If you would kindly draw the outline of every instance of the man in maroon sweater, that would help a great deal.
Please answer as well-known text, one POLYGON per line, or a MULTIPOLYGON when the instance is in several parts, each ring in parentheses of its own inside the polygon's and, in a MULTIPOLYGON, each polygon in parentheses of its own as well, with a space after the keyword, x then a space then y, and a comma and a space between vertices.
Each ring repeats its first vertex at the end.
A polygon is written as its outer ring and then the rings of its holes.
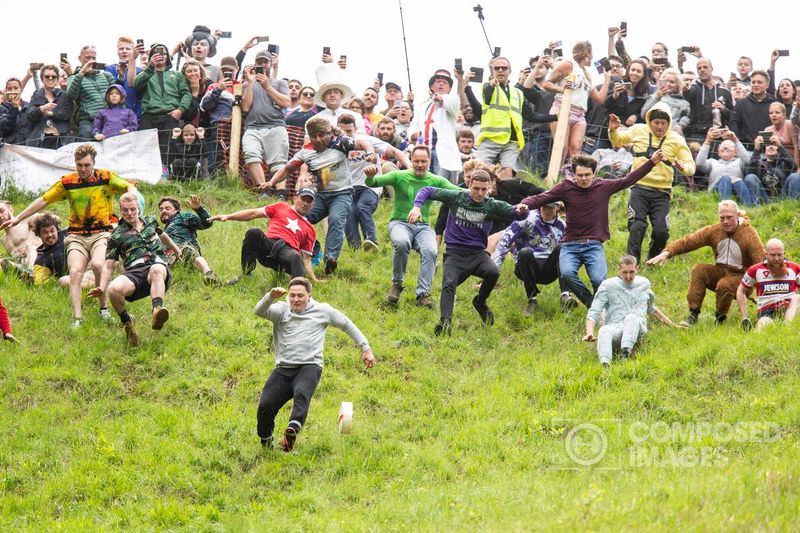
MULTIPOLYGON (((647 162, 623 178, 614 180, 595 179, 597 160, 583 154, 574 156, 570 162, 575 178, 562 181, 547 192, 525 198, 522 203, 533 209, 557 201, 564 202, 568 224, 561 244, 559 260, 560 275, 569 288, 587 308, 591 306, 593 295, 578 276, 579 266, 584 265, 595 292, 607 275, 607 267, 604 249, 602 243, 610 238, 608 215, 609 198, 615 193, 631 186, 650 172, 654 166, 665 159, 664 153, 658 149, 647 162)), ((564 308, 574 307, 574 300, 568 300, 566 294, 561 303, 564 308)))

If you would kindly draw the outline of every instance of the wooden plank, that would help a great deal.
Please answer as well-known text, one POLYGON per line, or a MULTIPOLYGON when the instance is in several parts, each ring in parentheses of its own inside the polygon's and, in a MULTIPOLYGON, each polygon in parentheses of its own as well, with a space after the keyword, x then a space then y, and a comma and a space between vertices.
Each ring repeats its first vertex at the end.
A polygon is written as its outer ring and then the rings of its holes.
MULTIPOLYGON (((564 90, 560 107, 555 135, 553 139, 553 146, 550 158, 547 175, 544 182, 545 186, 549 188, 558 182, 559 175, 559 171, 563 163, 564 149, 565 148, 572 95, 572 88, 564 90)), ((565 79, 574 81, 575 75, 571 74, 565 79)))
POLYGON ((233 88, 234 98, 234 104, 232 110, 231 130, 230 134, 229 155, 229 174, 236 179, 239 175, 240 149, 241 141, 242 114, 240 104, 242 91, 241 84, 234 84, 233 88))

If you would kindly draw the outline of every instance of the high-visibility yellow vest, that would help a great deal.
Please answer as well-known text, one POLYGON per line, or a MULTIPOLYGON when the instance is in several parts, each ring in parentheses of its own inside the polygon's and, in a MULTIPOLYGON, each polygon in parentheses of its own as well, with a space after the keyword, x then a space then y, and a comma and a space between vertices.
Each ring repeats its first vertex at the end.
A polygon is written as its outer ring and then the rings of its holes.
POLYGON ((484 138, 499 144, 507 144, 511 139, 511 127, 516 133, 516 140, 521 151, 524 145, 524 139, 522 131, 522 107, 524 103, 524 97, 521 91, 513 86, 509 86, 510 102, 504 90, 497 85, 494 90, 489 104, 483 103, 480 130, 476 145, 480 144, 484 138))

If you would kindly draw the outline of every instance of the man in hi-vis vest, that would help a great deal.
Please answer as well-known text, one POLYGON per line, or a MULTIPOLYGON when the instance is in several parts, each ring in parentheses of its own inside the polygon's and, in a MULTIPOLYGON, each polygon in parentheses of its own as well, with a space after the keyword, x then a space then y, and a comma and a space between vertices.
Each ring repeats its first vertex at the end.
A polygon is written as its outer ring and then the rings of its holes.
POLYGON ((482 94, 483 100, 481 122, 481 130, 476 143, 478 147, 477 158, 489 164, 499 163, 503 166, 499 178, 506 179, 513 177, 513 172, 517 167, 517 159, 524 145, 522 129, 522 109, 525 100, 522 91, 508 82, 511 74, 509 60, 503 57, 495 57, 489 63, 493 78, 483 85, 482 94))

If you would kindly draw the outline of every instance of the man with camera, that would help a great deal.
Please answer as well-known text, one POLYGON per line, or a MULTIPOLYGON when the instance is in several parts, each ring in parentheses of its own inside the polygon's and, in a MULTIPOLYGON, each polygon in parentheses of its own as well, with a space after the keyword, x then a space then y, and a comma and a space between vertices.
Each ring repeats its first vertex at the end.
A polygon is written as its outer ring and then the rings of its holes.
POLYGON ((271 79, 270 74, 272 55, 269 51, 263 50, 256 53, 255 66, 249 66, 244 69, 241 110, 246 114, 245 129, 242 141, 242 148, 248 169, 248 173, 255 185, 259 186, 267 182, 261 162, 268 164, 271 175, 285 166, 288 160, 289 143, 285 120, 281 108, 289 107, 291 103, 287 81, 280 79, 271 79))
POLYGON ((211 126, 205 130, 206 139, 211 141, 206 143, 208 151, 208 161, 209 173, 212 174, 217 169, 217 161, 216 152, 217 129, 219 122, 231 120, 234 99, 234 86, 241 84, 237 79, 239 70, 236 58, 228 56, 222 58, 220 68, 221 76, 219 80, 209 86, 200 103, 200 108, 203 112, 208 113, 211 126))
MULTIPOLYGON (((713 78, 713 66, 709 59, 700 57, 697 62, 696 67, 698 75, 698 79, 683 91, 683 95, 690 104, 691 112, 691 122, 683 132, 686 139, 702 143, 709 129, 713 126, 719 126, 729 123, 733 109, 733 101, 730 91, 724 86, 716 83, 713 78)), ((679 67, 683 63, 679 61, 679 67)))
MULTIPOLYGON (((781 145, 778 137, 775 133, 765 131, 759 133, 755 138, 753 151, 749 162, 745 169, 745 182, 756 202, 761 203, 767 203, 782 196, 794 199, 800 197, 800 175, 796 171, 795 163, 790 153, 781 145)), ((752 78, 754 82, 758 79, 752 78)))
POLYGON ((438 69, 429 80, 430 97, 423 101, 416 103, 414 111, 414 117, 408 130, 408 138, 412 140, 416 139, 416 144, 428 146, 431 151, 431 173, 448 178, 452 183, 456 183, 462 168, 462 163, 456 140, 457 122, 460 106, 460 99, 458 95, 451 92, 454 83, 449 71, 445 69, 438 69))
POLYGON ((139 125, 139 130, 152 129, 158 129, 159 146, 161 153, 162 165, 167 165, 167 149, 172 130, 177 127, 184 114, 191 104, 192 96, 187 80, 181 72, 171 70, 172 64, 167 47, 162 44, 153 44, 150 48, 148 66, 134 78, 134 87, 141 96, 141 119, 139 125))
POLYGON ((504 57, 495 57, 489 62, 493 77, 482 87, 482 102, 481 130, 476 142, 478 149, 477 158, 489 164, 499 163, 502 167, 499 178, 504 179, 511 178, 517 166, 516 162, 525 143, 522 131, 522 110, 525 103, 525 96, 520 89, 510 84, 510 61, 504 57))
POLYGON ((104 70, 106 65, 96 62, 96 49, 90 45, 82 47, 79 57, 81 67, 78 72, 70 77, 67 87, 67 93, 75 102, 78 106, 78 138, 88 140, 94 140, 91 132, 95 115, 102 109, 106 108, 105 96, 108 89, 114 82, 113 76, 104 70))
POLYGON ((750 94, 736 103, 731 120, 731 129, 745 145, 753 144, 758 132, 765 130, 771 123, 769 116, 769 105, 777 100, 766 91, 771 78, 765 71, 757 70, 750 74, 750 94))

